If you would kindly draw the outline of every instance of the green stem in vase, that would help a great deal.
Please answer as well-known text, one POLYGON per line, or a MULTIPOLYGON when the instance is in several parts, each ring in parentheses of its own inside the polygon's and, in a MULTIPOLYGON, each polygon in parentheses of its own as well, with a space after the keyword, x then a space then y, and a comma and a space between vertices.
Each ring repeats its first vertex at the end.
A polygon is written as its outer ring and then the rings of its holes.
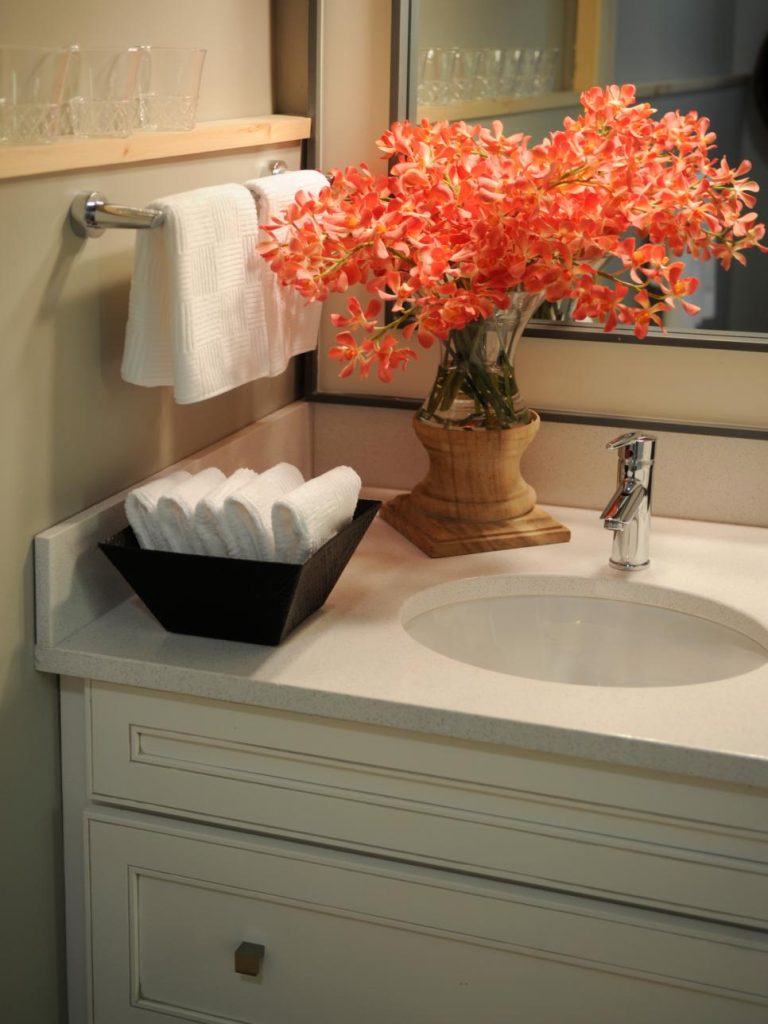
POLYGON ((539 296, 517 293, 512 297, 510 310, 499 312, 486 320, 476 320, 459 329, 452 331, 444 345, 435 381, 420 413, 420 418, 445 426, 469 428, 504 429, 531 422, 531 412, 521 404, 513 365, 516 343, 539 300, 539 296))

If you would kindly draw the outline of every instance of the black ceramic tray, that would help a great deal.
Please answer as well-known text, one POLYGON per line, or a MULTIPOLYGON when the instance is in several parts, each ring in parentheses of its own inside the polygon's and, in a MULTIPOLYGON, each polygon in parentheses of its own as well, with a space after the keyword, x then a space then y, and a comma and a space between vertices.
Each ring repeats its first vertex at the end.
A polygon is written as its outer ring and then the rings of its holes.
POLYGON ((276 646, 300 623, 324 604, 379 508, 382 502, 362 499, 357 504, 353 520, 325 544, 305 564, 295 565, 142 549, 129 526, 99 546, 164 628, 171 632, 276 646))

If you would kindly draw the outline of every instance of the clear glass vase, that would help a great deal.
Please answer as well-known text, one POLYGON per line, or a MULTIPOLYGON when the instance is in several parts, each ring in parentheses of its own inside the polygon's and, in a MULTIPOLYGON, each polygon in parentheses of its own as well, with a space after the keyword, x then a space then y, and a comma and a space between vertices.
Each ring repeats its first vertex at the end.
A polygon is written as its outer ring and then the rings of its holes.
POLYGON ((419 412, 419 419, 447 427, 486 429, 506 429, 531 422, 531 413, 522 402, 515 378, 514 361, 517 345, 530 318, 542 300, 542 293, 510 292, 510 307, 496 312, 487 319, 472 321, 463 328, 452 331, 443 346, 440 365, 430 393, 419 412))

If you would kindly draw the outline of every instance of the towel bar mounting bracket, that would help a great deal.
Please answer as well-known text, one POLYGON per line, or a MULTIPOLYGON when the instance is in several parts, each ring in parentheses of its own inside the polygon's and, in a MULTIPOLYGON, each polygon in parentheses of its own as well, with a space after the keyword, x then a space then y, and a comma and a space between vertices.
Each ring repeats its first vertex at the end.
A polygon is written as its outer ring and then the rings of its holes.
POLYGON ((73 232, 79 237, 99 237, 108 228, 137 229, 148 229, 158 227, 163 223, 164 216, 161 210, 131 208, 110 204, 102 192, 81 192, 74 198, 69 211, 69 219, 73 232))

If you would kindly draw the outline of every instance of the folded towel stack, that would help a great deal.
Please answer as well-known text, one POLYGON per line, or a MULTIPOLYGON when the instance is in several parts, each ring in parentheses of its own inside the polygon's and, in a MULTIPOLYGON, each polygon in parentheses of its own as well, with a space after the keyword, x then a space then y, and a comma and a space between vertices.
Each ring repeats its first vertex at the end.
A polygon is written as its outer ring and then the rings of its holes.
POLYGON ((299 469, 287 463, 280 463, 260 474, 243 467, 227 478, 219 469, 210 468, 195 474, 179 471, 131 491, 126 498, 126 512, 141 547, 180 553, 299 564, 303 563, 353 518, 361 485, 360 477, 349 466, 338 467, 305 483, 299 469))

